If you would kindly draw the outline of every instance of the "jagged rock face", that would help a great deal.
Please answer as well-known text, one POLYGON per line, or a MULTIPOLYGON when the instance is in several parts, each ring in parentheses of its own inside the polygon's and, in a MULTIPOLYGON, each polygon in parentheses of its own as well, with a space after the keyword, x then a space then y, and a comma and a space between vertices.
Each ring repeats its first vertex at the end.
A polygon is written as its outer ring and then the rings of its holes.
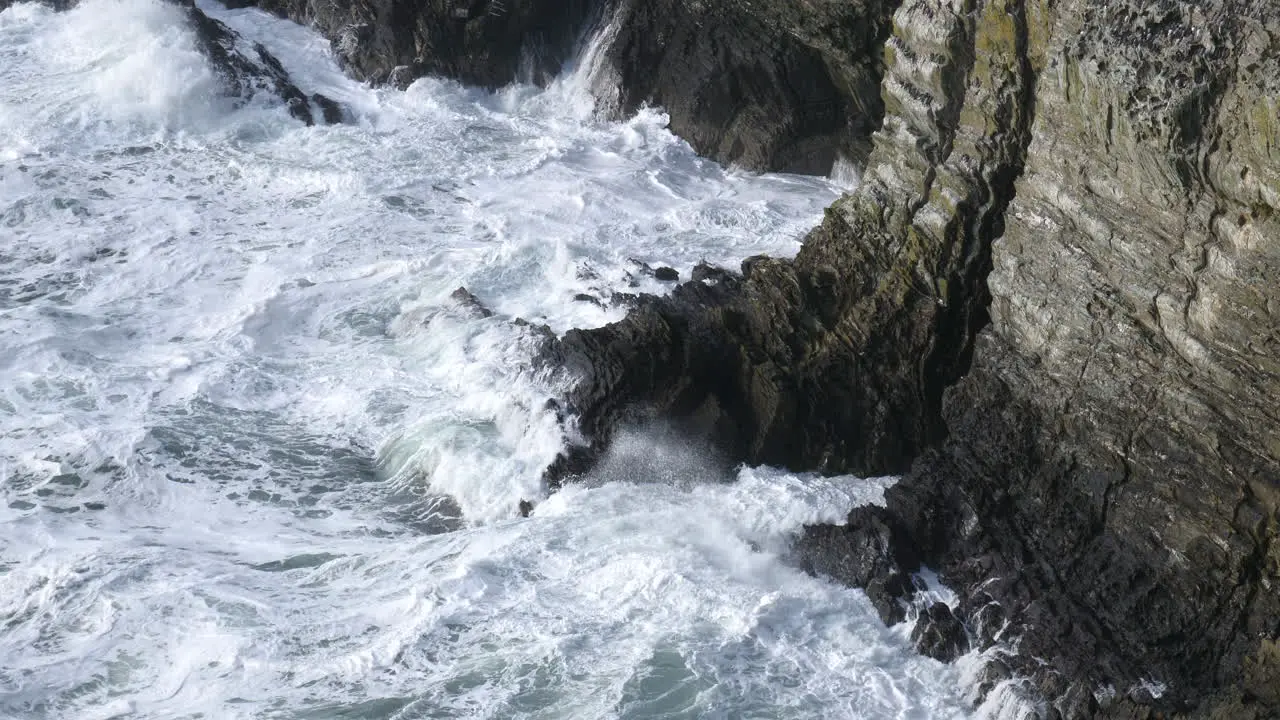
MULTIPOLYGON (((885 113, 859 190, 834 205, 794 262, 753 258, 737 274, 708 274, 664 299, 648 299, 623 323, 568 335, 550 354, 585 377, 570 399, 587 434, 605 440, 616 422, 647 413, 678 417, 743 460, 834 472, 910 472, 889 494, 886 512, 851 516, 849 530, 812 532, 801 549, 810 564, 861 585, 898 572, 902 556, 921 556, 962 594, 961 617, 973 627, 1009 623, 1003 637, 1019 636, 1025 662, 1012 664, 1047 700, 1050 715, 1138 717, 1151 709, 1221 717, 1274 717, 1280 622, 1280 413, 1280 156, 1280 8, 1251 0, 1125 4, 1096 0, 907 0, 894 13, 882 88, 885 113), (901 537, 910 549, 884 549, 866 539, 901 537), (830 533, 852 533, 843 546, 830 533)), ((590 459, 591 449, 551 470, 553 481, 590 459)))
POLYGON ((671 116, 671 128, 702 154, 753 169, 828 174, 838 154, 863 161, 869 149, 869 138, 883 113, 878 88, 881 73, 879 49, 887 32, 891 4, 874 0, 827 0, 805 5, 737 0, 624 0, 615 19, 618 28, 607 54, 617 72, 623 108, 630 110, 647 103, 663 106, 671 116))
POLYGON ((544 84, 556 76, 599 9, 601 0, 354 0, 346 3, 327 0, 231 0, 231 7, 255 6, 305 24, 311 24, 331 39, 335 51, 350 73, 360 79, 403 86, 424 75, 436 74, 487 87, 499 87, 519 78, 544 84))
POLYGON ((946 662, 951 662, 969 650, 969 643, 965 628, 948 605, 937 601, 922 612, 912 632, 912 640, 921 654, 946 662))

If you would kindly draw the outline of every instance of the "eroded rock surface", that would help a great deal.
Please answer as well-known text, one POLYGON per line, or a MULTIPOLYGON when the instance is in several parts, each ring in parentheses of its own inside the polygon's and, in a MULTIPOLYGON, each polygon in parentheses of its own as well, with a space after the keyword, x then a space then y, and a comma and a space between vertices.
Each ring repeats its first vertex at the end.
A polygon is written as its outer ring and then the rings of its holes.
POLYGON ((951 662, 969 650, 969 643, 966 631, 961 621, 945 603, 935 602, 923 611, 912 632, 912 640, 921 654, 946 662, 951 662))
POLYGON ((952 581, 972 587, 992 576, 1019 575, 1032 597, 1010 605, 1016 622, 1030 627, 1027 650, 1048 658, 1091 691, 1113 683, 1120 700, 1201 714, 1237 702, 1229 717, 1272 717, 1275 701, 1243 669, 1271 664, 1266 650, 1280 631, 1280 559, 1275 542, 1280 481, 1280 296, 1280 226, 1273 214, 1280 196, 1280 84, 1280 10, 1272 3, 1226 2, 1199 4, 1085 2, 1047 14, 1045 60, 1037 86, 1035 140, 993 254, 991 328, 979 342, 974 370, 949 394, 944 412, 951 439, 917 464, 895 503, 918 536, 939 538, 926 554, 947 565, 952 581), (1161 698, 1151 697, 1151 681, 1168 686, 1161 698))
POLYGON ((625 321, 596 330, 568 332, 559 350, 567 364, 587 377, 570 398, 588 435, 606 441, 610 428, 634 411, 686 417, 746 461, 836 472, 894 473, 906 470, 921 450, 942 439, 941 393, 967 370, 974 339, 987 320, 985 279, 990 267, 990 236, 1000 230, 1030 138, 1034 74, 1026 50, 1029 29, 1021 8, 988 7, 981 13, 942 13, 929 2, 903 5, 885 54, 902 59, 890 66, 884 82, 886 114, 860 190, 833 205, 794 261, 754 258, 744 261, 741 274, 704 270, 667 298, 649 299, 625 321), (974 42, 983 43, 984 59, 975 58, 974 42))

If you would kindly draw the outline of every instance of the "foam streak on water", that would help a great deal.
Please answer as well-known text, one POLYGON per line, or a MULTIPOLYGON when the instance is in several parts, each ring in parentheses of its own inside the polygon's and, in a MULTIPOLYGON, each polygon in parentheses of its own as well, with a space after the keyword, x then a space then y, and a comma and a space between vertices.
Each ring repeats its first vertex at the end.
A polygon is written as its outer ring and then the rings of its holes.
POLYGON ((315 33, 254 11, 206 10, 278 55, 304 92, 322 92, 350 108, 351 125, 306 128, 264 98, 239 108, 225 98, 175 10, 156 0, 88 0, 63 15, 24 3, 0 13, 0 647, 0 718, 251 718, 954 717, 966 714, 957 671, 911 653, 903 629, 884 629, 861 594, 803 575, 783 562, 788 539, 806 522, 839 520, 853 504, 875 500, 884 483, 753 470, 728 485, 695 463, 673 480, 659 469, 617 482, 571 488, 543 501, 531 519, 514 517, 519 499, 543 499, 539 475, 563 441, 545 402, 559 382, 528 367, 535 338, 510 321, 518 316, 560 330, 619 319, 612 292, 666 292, 638 263, 688 270, 701 259, 732 264, 754 253, 790 254, 840 189, 822 179, 738 174, 695 156, 651 110, 619 124, 596 119, 579 74, 547 90, 518 86, 491 94, 428 78, 403 91, 374 90, 345 80, 315 33), (497 313, 480 319, 448 298, 463 284, 497 313))

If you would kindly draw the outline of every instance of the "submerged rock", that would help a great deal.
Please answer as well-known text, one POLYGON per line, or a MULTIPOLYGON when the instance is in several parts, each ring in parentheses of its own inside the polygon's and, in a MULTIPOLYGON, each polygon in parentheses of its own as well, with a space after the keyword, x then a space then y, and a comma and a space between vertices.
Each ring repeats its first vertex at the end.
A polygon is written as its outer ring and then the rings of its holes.
POLYGON ((464 287, 460 286, 450 294, 450 298, 469 313, 478 318, 488 318, 494 315, 493 311, 486 306, 474 294, 464 287))

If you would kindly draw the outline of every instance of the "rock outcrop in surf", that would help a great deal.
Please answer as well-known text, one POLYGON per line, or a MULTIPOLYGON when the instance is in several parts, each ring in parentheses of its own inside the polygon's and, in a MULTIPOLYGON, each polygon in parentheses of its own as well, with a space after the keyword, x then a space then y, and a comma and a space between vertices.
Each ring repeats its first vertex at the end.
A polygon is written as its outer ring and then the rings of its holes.
MULTIPOLYGON (((887 621, 899 618, 906 570, 929 563, 962 595, 958 616, 977 648, 1016 638, 1019 653, 989 675, 1022 674, 1048 715, 1139 717, 1151 712, 1264 718, 1276 712, 1280 672, 1280 415, 1280 294, 1280 215, 1280 10, 1263 0, 1104 2, 1100 0, 951 0, 785 4, 721 0, 318 2, 262 0, 259 6, 319 27, 357 77, 401 84, 427 72, 493 87, 517 77, 544 82, 559 72, 588 28, 613 21, 603 57, 618 81, 618 110, 653 101, 669 108, 672 128, 710 156, 752 168, 824 172, 837 155, 866 160, 862 186, 832 206, 794 261, 752 257, 737 272, 704 267, 666 298, 639 298, 626 321, 552 342, 543 361, 569 367, 584 379, 564 402, 592 443, 550 469, 553 484, 588 466, 620 424, 657 415, 744 461, 835 473, 904 473, 884 509, 855 512, 844 527, 813 528, 797 550, 806 565, 867 588, 887 621)), ((939 609, 919 640, 923 649, 948 657, 960 648, 952 624, 939 609)))
POLYGON ((199 48, 208 59, 221 80, 225 95, 247 102, 260 93, 270 93, 284 102, 291 116, 309 125, 318 123, 335 124, 343 121, 344 111, 338 103, 320 93, 305 93, 297 87, 282 64, 260 42, 242 50, 242 40, 224 24, 209 17, 196 6, 193 0, 166 0, 182 9, 189 25, 193 28, 199 48))
POLYGON ((776 2, 649 0, 372 0, 338 3, 316 0, 231 0, 232 7, 254 6, 312 26, 330 38, 337 57, 355 78, 403 86, 426 74, 439 75, 494 89, 516 80, 545 84, 557 77, 592 33, 611 25, 601 57, 618 92, 606 112, 630 113, 645 103, 662 105, 670 115, 671 128, 702 154, 754 170, 777 170, 827 174, 838 157, 864 160, 882 111, 878 89, 882 66, 880 50, 888 31, 892 4, 871 0, 820 3, 822 10, 776 2))
POLYGON ((928 564, 962 597, 956 613, 931 606, 916 639, 921 650, 943 658, 1004 642, 1013 653, 993 663, 983 687, 1016 675, 1047 717, 1274 717, 1280 713, 1280 272, 1280 9, 1270 1, 934 0, 780 3, 734 0, 362 0, 350 3, 262 0, 253 4, 319 27, 358 78, 401 84, 428 72, 494 87, 518 77, 544 82, 560 71, 589 27, 615 22, 603 56, 619 82, 618 110, 658 101, 671 111, 671 126, 703 153, 752 168, 824 172, 838 155, 865 160, 862 185, 833 205, 794 261, 753 257, 736 270, 701 267, 668 297, 642 297, 622 322, 549 341, 544 359, 583 378, 562 404, 591 443, 559 461, 547 474, 553 486, 590 466, 621 425, 657 416, 742 461, 833 473, 903 474, 882 508, 860 508, 842 526, 811 527, 795 548, 804 566, 866 589, 886 622, 901 621, 910 571, 928 564))
MULTIPOLYGON (((207 59, 220 80, 223 94, 240 102, 247 102, 264 93, 282 101, 292 117, 309 125, 320 123, 331 124, 343 122, 346 114, 340 104, 321 93, 306 93, 298 87, 278 59, 260 43, 248 44, 223 23, 211 18, 198 8, 193 0, 163 0, 179 9, 194 34, 197 47, 207 59)), ((66 11, 78 5, 78 0, 45 0, 44 4, 59 12, 66 11)), ((12 0, 0 0, 0 12, 13 4, 12 0)))

